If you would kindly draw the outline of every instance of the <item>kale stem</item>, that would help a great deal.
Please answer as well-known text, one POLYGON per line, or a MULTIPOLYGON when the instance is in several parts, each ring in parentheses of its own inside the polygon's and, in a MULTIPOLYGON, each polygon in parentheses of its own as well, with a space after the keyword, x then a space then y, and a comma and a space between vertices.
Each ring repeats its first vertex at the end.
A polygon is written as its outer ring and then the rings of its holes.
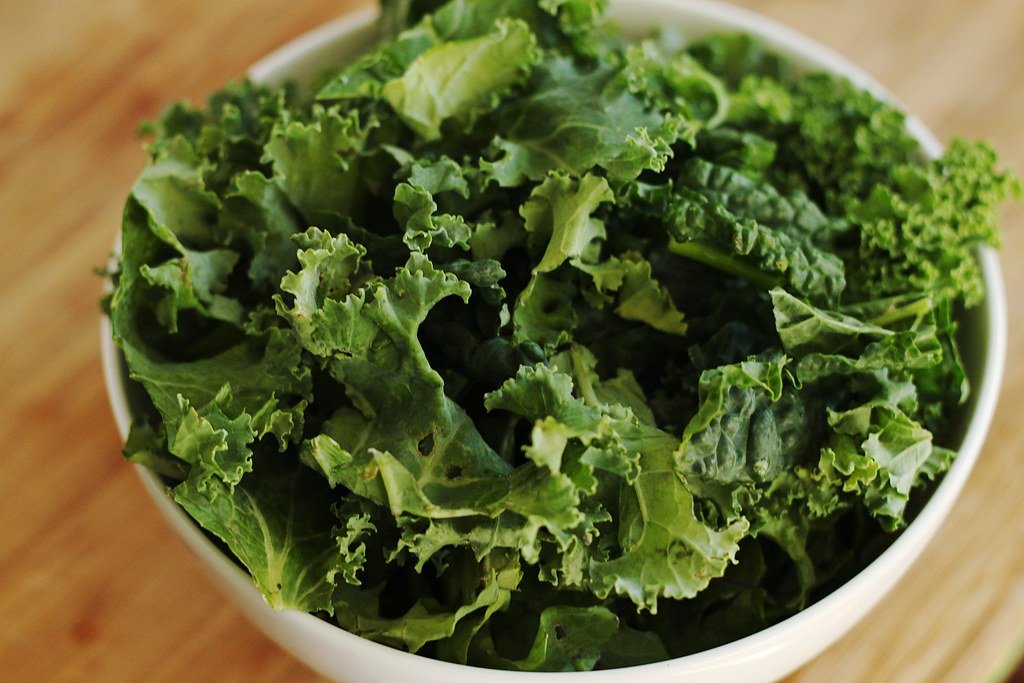
POLYGON ((570 357, 572 361, 574 375, 582 398, 589 404, 595 406, 601 405, 594 390, 592 378, 587 371, 582 348, 577 345, 573 345, 570 350, 570 357))
POLYGON ((910 304, 894 308, 869 321, 871 324, 882 327, 903 319, 911 317, 918 317, 928 312, 932 307, 932 301, 928 298, 922 298, 910 304))
POLYGON ((780 278, 776 275, 765 273, 733 256, 728 255, 707 246, 694 242, 679 242, 671 239, 668 248, 671 253, 700 262, 711 267, 743 279, 755 286, 766 290, 774 288, 780 284, 780 278))
POLYGON ((499 456, 509 464, 515 464, 515 457, 518 450, 515 435, 515 429, 521 417, 514 415, 509 418, 504 431, 499 448, 499 456))

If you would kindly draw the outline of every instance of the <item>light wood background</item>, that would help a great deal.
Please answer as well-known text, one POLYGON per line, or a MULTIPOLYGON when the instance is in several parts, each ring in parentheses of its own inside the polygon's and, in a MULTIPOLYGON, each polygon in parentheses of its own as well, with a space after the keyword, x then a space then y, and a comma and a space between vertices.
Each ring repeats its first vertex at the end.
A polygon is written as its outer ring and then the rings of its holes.
MULTIPOLYGON (((148 502, 134 474, 118 455, 120 445, 102 387, 98 343, 100 280, 88 271, 104 262, 127 190, 145 160, 133 133, 137 122, 177 98, 198 99, 280 43, 364 3, 347 0, 0 0, 0 660, 6 680, 313 681, 314 675, 255 630, 209 583, 199 565, 148 502)), ((986 679, 1024 633, 1024 461, 1021 457, 1024 402, 1024 210, 1018 206, 1007 212, 1004 258, 1010 302, 1009 366, 995 426, 965 493, 937 538, 892 595, 852 633, 794 677, 793 681, 973 681, 986 679)), ((1024 168, 1024 2, 1013 0, 742 0, 832 46, 876 75, 942 137, 965 135, 989 139, 1018 171, 1024 168)))

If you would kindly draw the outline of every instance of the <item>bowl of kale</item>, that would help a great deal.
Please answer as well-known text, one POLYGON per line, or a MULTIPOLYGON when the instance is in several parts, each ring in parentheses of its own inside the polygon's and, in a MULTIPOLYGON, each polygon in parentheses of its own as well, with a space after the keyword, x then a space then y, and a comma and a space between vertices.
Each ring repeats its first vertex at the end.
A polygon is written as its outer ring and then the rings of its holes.
POLYGON ((128 196, 104 326, 107 378, 125 452, 175 527, 258 624, 308 664, 337 680, 499 681, 546 672, 587 672, 587 680, 771 680, 808 661, 879 602, 936 531, 963 486, 991 420, 1005 353, 1005 306, 996 256, 999 206, 1021 188, 986 144, 956 139, 944 148, 866 75, 809 39, 734 7, 704 2, 564 0, 398 0, 315 31, 275 54, 200 106, 178 103, 147 127, 149 161, 128 196))

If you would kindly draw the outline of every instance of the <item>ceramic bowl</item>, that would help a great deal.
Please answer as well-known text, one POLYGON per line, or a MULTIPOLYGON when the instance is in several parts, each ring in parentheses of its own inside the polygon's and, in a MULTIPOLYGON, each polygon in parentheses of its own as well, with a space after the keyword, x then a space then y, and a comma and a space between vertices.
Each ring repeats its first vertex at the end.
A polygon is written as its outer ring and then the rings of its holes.
MULTIPOLYGON (((308 614, 291 611, 279 612, 269 608, 247 574, 217 548, 165 493, 163 484, 148 469, 137 468, 142 482, 174 529, 199 557, 224 592, 271 638, 319 673, 341 682, 378 683, 413 681, 420 683, 526 683, 543 678, 545 683, 607 683, 611 681, 712 683, 751 683, 775 680, 803 665, 840 638, 884 597, 921 553, 954 504, 978 456, 993 415, 1003 369, 1006 344, 1006 313, 1002 280, 995 252, 986 248, 978 252, 987 287, 987 302, 962 320, 962 349, 974 389, 972 402, 964 408, 958 423, 958 458, 917 517, 884 553, 847 583, 798 614, 753 635, 707 651, 659 663, 616 670, 579 673, 551 674, 493 671, 438 661, 400 651, 359 637, 308 614)), ((791 58, 800 69, 833 71, 889 100, 894 99, 878 83, 850 62, 809 38, 751 12, 706 0, 613 0, 610 13, 628 35, 640 37, 661 26, 677 27, 687 39, 719 31, 743 31, 760 37, 767 46, 791 58)), ((272 84, 288 79, 302 81, 358 55, 375 41, 375 10, 353 13, 300 37, 255 64, 248 74, 256 81, 272 84)), ((118 428, 126 438, 131 413, 126 386, 127 376, 119 352, 111 338, 109 320, 103 320, 102 349, 107 387, 118 428)), ((941 154, 941 144, 919 121, 911 116, 907 124, 929 158, 941 154)))

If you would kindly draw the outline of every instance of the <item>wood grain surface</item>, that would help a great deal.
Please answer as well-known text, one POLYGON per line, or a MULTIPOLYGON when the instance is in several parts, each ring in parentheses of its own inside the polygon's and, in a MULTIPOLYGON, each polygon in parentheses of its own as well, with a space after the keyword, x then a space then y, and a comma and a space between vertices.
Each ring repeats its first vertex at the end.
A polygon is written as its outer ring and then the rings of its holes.
MULTIPOLYGON (((313 681, 316 676, 256 631, 209 583, 202 569, 149 503, 131 468, 118 457, 120 444, 103 391, 98 348, 98 307, 102 281, 89 270, 104 263, 125 194, 145 159, 134 136, 135 124, 177 98, 199 99, 277 45, 364 3, 347 0, 44 0, 0 0, 0 660, 1 678, 19 681, 313 681)), ((1020 450, 1024 428, 1024 209, 1007 211, 1004 261, 1010 304, 1009 364, 999 412, 980 462, 954 512, 924 555, 886 601, 842 641, 793 677, 792 681, 974 681, 986 679, 1024 633, 1024 470, 1020 450)), ((871 71, 943 138, 959 135, 987 138, 1017 170, 1024 169, 1024 4, 1019 0, 743 0, 745 4, 816 37, 871 71)))

